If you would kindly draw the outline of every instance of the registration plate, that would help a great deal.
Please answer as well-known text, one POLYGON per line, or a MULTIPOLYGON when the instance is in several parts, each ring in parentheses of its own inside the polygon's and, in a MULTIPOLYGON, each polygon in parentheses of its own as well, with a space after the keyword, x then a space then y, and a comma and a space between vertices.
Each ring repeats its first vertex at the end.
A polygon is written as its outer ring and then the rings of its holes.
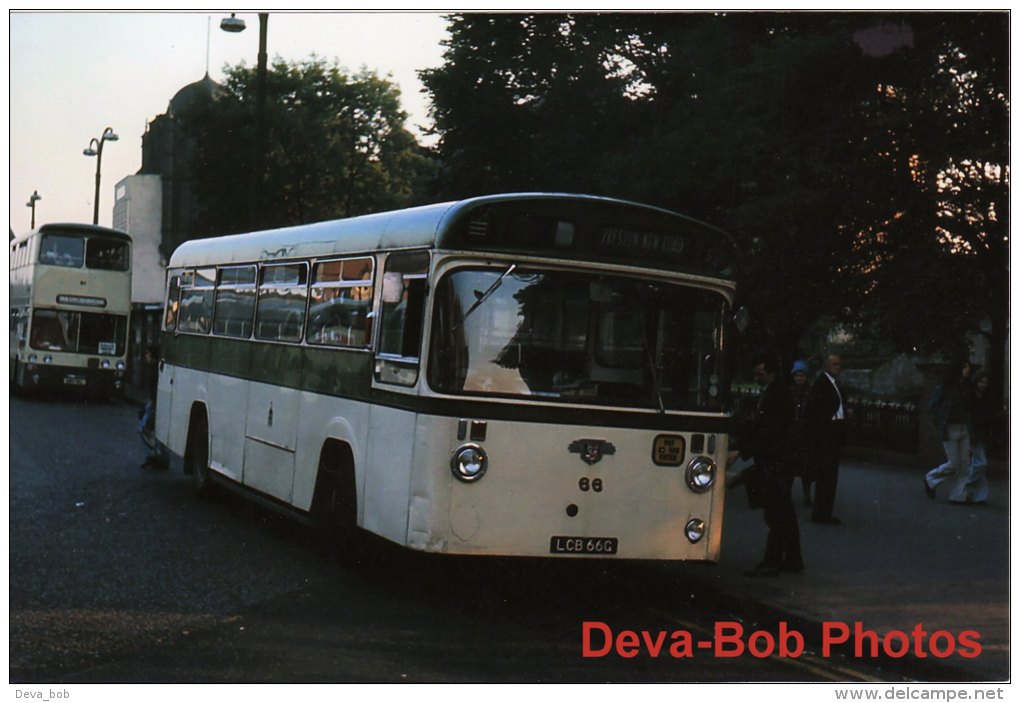
POLYGON ((78 386, 85 386, 87 382, 85 378, 74 376, 64 376, 64 384, 78 386))
POLYGON ((612 537, 590 537, 552 536, 550 543, 550 553, 555 554, 613 555, 618 553, 618 538, 612 537))

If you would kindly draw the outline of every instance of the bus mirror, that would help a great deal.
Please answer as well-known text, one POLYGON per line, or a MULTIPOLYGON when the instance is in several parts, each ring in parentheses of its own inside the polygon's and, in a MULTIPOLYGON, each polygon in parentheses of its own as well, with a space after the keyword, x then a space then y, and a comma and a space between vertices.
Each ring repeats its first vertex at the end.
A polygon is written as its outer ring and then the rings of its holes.
POLYGON ((750 321, 750 315, 746 307, 741 306, 732 316, 732 321, 737 330, 741 334, 746 331, 750 321))
POLYGON ((398 272, 388 272, 383 274, 383 280, 382 299, 383 303, 392 304, 398 303, 402 300, 404 291, 403 275, 398 272))

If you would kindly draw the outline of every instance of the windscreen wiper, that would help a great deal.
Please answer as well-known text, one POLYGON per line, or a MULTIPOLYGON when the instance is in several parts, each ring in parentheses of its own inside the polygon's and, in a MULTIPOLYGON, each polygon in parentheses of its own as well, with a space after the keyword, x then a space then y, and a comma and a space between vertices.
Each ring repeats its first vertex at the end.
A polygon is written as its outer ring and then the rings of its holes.
POLYGON ((501 285, 506 277, 510 275, 516 268, 516 264, 511 264, 502 274, 497 280, 492 283, 489 287, 464 314, 461 320, 453 329, 458 329, 466 322, 467 318, 491 296, 501 285))

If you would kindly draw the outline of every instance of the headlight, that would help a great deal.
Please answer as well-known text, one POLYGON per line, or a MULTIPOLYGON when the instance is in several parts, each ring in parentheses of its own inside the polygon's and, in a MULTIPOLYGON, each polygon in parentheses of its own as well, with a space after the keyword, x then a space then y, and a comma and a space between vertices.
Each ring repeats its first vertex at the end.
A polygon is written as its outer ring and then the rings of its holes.
POLYGON ((705 492, 711 488, 715 481, 717 470, 715 463, 711 458, 704 456, 698 456, 691 460, 687 467, 685 476, 688 487, 693 491, 697 493, 705 492))
POLYGON ((51 364, 53 359, 51 355, 48 354, 43 357, 43 362, 46 364, 51 364))
POLYGON ((126 368, 126 364, 124 360, 118 360, 116 366, 117 370, 125 370, 126 368))
POLYGON ((685 534, 688 540, 693 544, 698 542, 705 534, 705 524, 703 520, 697 518, 693 518, 686 523, 685 530, 685 534))
POLYGON ((101 368, 106 369, 110 368, 110 361, 108 360, 103 360, 101 363, 101 368))
POLYGON ((480 446, 473 444, 467 444, 458 448, 453 454, 451 461, 451 469, 456 478, 465 482, 474 482, 483 476, 487 469, 487 457, 484 451, 480 446))
POLYGON ((28 355, 27 360, 30 363, 35 363, 37 359, 37 355, 33 353, 32 353, 28 355))

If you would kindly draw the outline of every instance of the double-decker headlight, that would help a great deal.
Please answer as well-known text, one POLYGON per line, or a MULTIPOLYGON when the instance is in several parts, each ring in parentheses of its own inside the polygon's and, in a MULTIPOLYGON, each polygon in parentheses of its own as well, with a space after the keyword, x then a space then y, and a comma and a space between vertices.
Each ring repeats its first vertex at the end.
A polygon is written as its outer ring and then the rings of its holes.
POLYGON ((126 369, 126 364, 124 360, 118 360, 116 364, 116 366, 117 370, 121 370, 122 371, 126 369))
POLYGON ((43 363, 47 364, 51 364, 53 360, 53 357, 48 354, 43 357, 43 363))
POLYGON ((691 460, 687 467, 685 474, 686 483, 691 490, 697 493, 701 493, 709 490, 714 484, 717 473, 717 468, 715 463, 711 458, 704 456, 697 456, 691 460))
POLYGON ((488 461, 486 453, 478 444, 465 444, 454 451, 451 460, 451 470, 456 478, 465 482, 472 482, 481 478, 487 470, 488 461))
POLYGON ((101 363, 101 368, 105 369, 109 369, 110 367, 110 362, 108 359, 104 359, 101 363))

